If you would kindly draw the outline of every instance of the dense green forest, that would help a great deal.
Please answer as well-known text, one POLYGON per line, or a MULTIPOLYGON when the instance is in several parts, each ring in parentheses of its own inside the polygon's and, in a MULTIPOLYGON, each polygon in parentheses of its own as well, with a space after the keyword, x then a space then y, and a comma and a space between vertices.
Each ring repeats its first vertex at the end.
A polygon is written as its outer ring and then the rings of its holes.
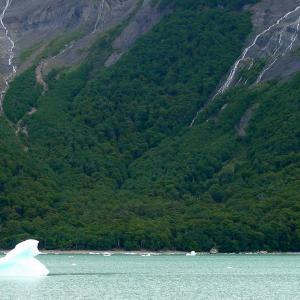
POLYGON ((299 119, 300 73, 285 83, 271 82, 260 86, 236 88, 217 98, 200 113, 193 127, 189 126, 197 111, 210 100, 218 85, 241 52, 245 41, 251 31, 250 15, 240 9, 243 5, 254 1, 225 0, 173 1, 162 0, 156 5, 169 6, 173 10, 153 30, 138 40, 133 48, 113 67, 103 68, 103 63, 111 52, 110 44, 118 29, 107 32, 90 50, 90 54, 85 62, 76 68, 53 70, 48 76, 49 91, 43 95, 42 89, 35 81, 34 67, 19 75, 11 85, 4 102, 5 117, 0 117, 0 248, 10 248, 17 242, 29 237, 38 239, 44 248, 79 249, 168 249, 209 251, 213 246, 224 252, 262 250, 300 251, 299 154, 300 132, 299 119), (36 113, 28 114, 32 107, 37 109, 36 113), (16 128, 22 129, 16 136, 16 128))

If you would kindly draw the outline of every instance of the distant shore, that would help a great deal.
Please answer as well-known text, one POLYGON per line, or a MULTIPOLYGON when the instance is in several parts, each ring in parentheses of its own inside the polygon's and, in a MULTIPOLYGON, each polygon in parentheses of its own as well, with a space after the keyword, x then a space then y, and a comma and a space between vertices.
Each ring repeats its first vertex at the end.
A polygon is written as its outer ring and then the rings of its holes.
MULTIPOLYGON (((68 255, 103 255, 107 254, 116 255, 141 255, 145 254, 156 255, 185 255, 186 253, 187 252, 181 251, 161 251, 139 250, 135 251, 117 250, 98 250, 100 251, 94 250, 50 250, 40 249, 41 254, 68 255)), ((0 250, 0 255, 5 254, 11 250, 0 250)), ((205 253, 200 253, 203 254, 205 253)))
MULTIPOLYGON (((161 251, 139 250, 135 251, 117 250, 109 250, 105 251, 103 250, 99 251, 95 250, 46 250, 40 249, 41 255, 81 255, 141 255, 151 255, 155 256, 162 255, 185 255, 189 252, 179 251, 161 251)), ((196 255, 242 255, 300 255, 300 252, 275 252, 259 251, 254 252, 250 252, 230 253, 223 253, 221 252, 213 254, 209 252, 196 252, 196 255)), ((11 250, 0 250, 0 255, 4 255, 11 250)))

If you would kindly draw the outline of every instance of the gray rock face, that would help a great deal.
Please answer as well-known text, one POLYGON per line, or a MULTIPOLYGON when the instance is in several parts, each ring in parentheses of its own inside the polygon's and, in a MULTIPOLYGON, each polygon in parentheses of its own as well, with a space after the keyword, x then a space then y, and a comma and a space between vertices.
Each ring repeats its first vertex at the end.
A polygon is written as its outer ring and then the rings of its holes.
POLYGON ((258 4, 254 6, 250 9, 253 14, 252 20, 257 32, 258 33, 274 23, 285 14, 290 11, 294 10, 296 7, 300 5, 300 0, 286 0, 282 1, 278 0, 261 0, 258 4))
MULTIPOLYGON (((52 40, 57 37, 69 36, 80 31, 80 38, 77 38, 63 46, 60 53, 51 58, 51 62, 43 63, 45 71, 48 72, 48 68, 58 65, 71 66, 85 58, 83 49, 87 49, 95 40, 100 33, 119 24, 130 16, 132 17, 124 31, 115 41, 113 45, 115 51, 106 63, 109 66, 115 63, 122 55, 126 51, 130 48, 138 37, 148 31, 154 25, 158 22, 165 12, 161 12, 157 7, 154 7, 151 0, 41 0, 0 0, 0 13, 9 1, 9 6, 5 13, 3 21, 8 30, 11 37, 15 44, 14 51, 14 65, 16 63, 19 73, 28 68, 35 56, 25 62, 20 60, 20 56, 26 49, 38 54, 38 49, 42 52, 43 48, 52 40)), ((9 42, 5 36, 5 30, 0 28, 0 73, 4 76, 9 76, 11 69, 8 65, 8 56, 9 42)))
POLYGON ((69 66, 78 63, 83 56, 78 54, 82 48, 88 48, 94 41, 97 37, 98 33, 118 24, 127 18, 134 10, 139 2, 139 0, 0 0, 0 114, 2 111, 2 101, 10 82, 16 73, 20 73, 29 67, 43 51, 52 40, 59 38, 60 42, 54 52, 58 52, 49 57, 38 66, 36 72, 37 81, 43 85, 46 91, 45 83, 43 80, 43 75, 44 69, 57 65, 61 66, 65 65, 69 66), (24 55, 24 50, 27 51, 25 59, 20 59, 22 52, 24 55))
POLYGON ((133 45, 137 38, 152 28, 166 12, 159 9, 154 5, 152 0, 0 0, 0 18, 3 22, 0 27, 0 109, 3 96, 7 89, 9 82, 16 73, 21 73, 34 63, 37 65, 36 72, 36 79, 44 88, 45 93, 48 87, 42 77, 54 67, 69 67, 80 63, 87 56, 90 47, 99 37, 102 33, 120 24, 126 20, 128 24, 120 35, 113 43, 112 47, 114 51, 105 64, 108 67, 114 64, 133 45), (56 43, 49 44, 52 40, 56 43))
MULTIPOLYGON (((100 33, 119 24, 130 16, 130 20, 123 31, 112 44, 113 52, 104 65, 109 67, 117 62, 122 56, 135 42, 137 38, 152 28, 168 11, 162 11, 153 5, 153 0, 16 0, 0 0, 0 14, 2 11, 3 23, 0 27, 0 91, 5 90, 5 80, 13 74, 13 66, 16 65, 20 73, 26 69, 50 41, 57 37, 66 37, 80 31, 80 37, 68 40, 65 45, 61 45, 60 52, 42 62, 37 73, 41 76, 55 66, 72 66, 84 59, 85 55, 84 49, 88 49, 100 33), (22 52, 27 49, 32 49, 33 55, 24 62, 19 59, 22 52), (13 46, 13 60, 11 51, 13 46)), ((255 29, 255 34, 249 39, 249 43, 240 59, 232 69, 228 77, 219 92, 223 92, 229 87, 247 82, 247 78, 242 78, 238 75, 243 68, 251 71, 257 62, 263 61, 264 65, 257 76, 256 83, 280 76, 287 76, 300 69, 300 57, 296 51, 300 46, 300 0, 262 0, 260 3, 250 8, 253 13, 253 22, 255 29)))
POLYGON ((253 23, 255 27, 255 32, 250 39, 249 42, 241 56, 236 62, 232 68, 227 78, 217 93, 217 95, 226 91, 227 89, 236 85, 251 83, 257 84, 261 82, 279 77, 280 78, 287 77, 300 69, 300 56, 297 52, 300 46, 300 0, 263 0, 252 8, 253 16, 253 23))
POLYGON ((272 29, 266 38, 270 41, 268 46, 266 47, 267 51, 260 56, 265 57, 269 61, 266 68, 268 68, 261 78, 261 81, 266 81, 278 77, 286 77, 300 70, 300 56, 296 53, 300 46, 300 0, 287 0, 283 1, 277 0, 264 0, 257 5, 253 7, 253 23, 256 28, 257 33, 273 25, 285 15, 291 12, 288 16, 272 29))
POLYGON ((99 14, 99 9, 103 7, 103 2, 105 3, 103 16, 105 19, 117 17, 121 14, 126 13, 127 8, 134 6, 137 1, 123 0, 73 0, 12 0, 11 7, 7 13, 6 22, 11 30, 14 34, 17 41, 24 47, 33 43, 35 39, 40 40, 44 38, 47 39, 54 35, 68 32, 80 27, 84 29, 93 29, 99 14), (107 7, 114 13, 107 14, 107 7), (113 16, 115 12, 118 16, 113 16))
POLYGON ((151 0, 145 0, 141 6, 137 13, 132 19, 118 38, 112 44, 114 51, 110 57, 106 60, 105 66, 108 67, 116 63, 128 49, 130 49, 137 39, 137 38, 145 33, 151 29, 169 10, 159 10, 158 7, 152 5, 153 1, 151 0))
MULTIPOLYGON (((221 82, 213 97, 208 101, 206 105, 197 112, 189 126, 192 127, 200 114, 206 106, 209 103, 232 87, 245 84, 256 84, 276 78, 285 78, 300 70, 300 0, 261 0, 258 4, 251 7, 244 7, 252 12, 252 22, 254 26, 254 31, 239 58, 232 67, 224 81, 221 82)), ((254 112, 255 108, 250 108, 245 114, 236 127, 236 130, 239 136, 245 136, 247 126, 254 112)), ((221 110, 226 109, 226 103, 221 110)))
MULTIPOLYGON (((5 14, 3 21, 7 27, 12 38, 15 43, 14 51, 17 58, 23 50, 33 47, 39 43, 44 44, 48 42, 57 36, 67 35, 74 31, 79 30, 87 34, 93 31, 119 23, 133 10, 138 0, 43 0, 11 0, 11 3, 5 14), (95 28, 96 23, 99 28, 95 28), (101 16, 101 21, 98 17, 101 16)), ((3 27, 0 31, 1 46, 0 71, 2 74, 7 72, 7 54, 8 42, 4 35, 3 27)), ((0 0, 0 7, 2 12, 7 0, 0 0)))
MULTIPOLYGON (((57 67, 68 67, 73 66, 81 62, 87 56, 89 47, 96 41, 100 34, 112 28, 126 20, 135 10, 138 6, 139 1, 137 0, 113 1, 103 0, 99 0, 95 8, 93 18, 87 18, 80 22, 80 24, 75 29, 79 28, 80 32, 85 31, 81 38, 73 40, 65 45, 57 55, 49 58, 43 67, 42 71, 45 75, 53 68, 57 67)), ((74 32, 73 28, 69 31, 74 32)), ((66 27, 62 27, 66 30, 66 27)))

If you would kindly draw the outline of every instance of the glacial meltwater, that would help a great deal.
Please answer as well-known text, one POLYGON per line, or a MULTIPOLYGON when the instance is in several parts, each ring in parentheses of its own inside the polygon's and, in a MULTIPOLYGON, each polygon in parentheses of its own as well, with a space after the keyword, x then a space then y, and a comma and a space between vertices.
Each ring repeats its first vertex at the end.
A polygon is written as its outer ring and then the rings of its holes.
POLYGON ((96 255, 61 255, 48 254, 37 257, 49 270, 49 275, 44 277, 0 277, 0 300, 14 300, 23 299, 30 300, 41 299, 45 300, 92 299, 126 299, 130 300, 137 299, 247 299, 300 299, 300 255, 199 255, 195 256, 173 255, 142 256, 138 255, 118 255, 114 254, 110 256, 96 255))

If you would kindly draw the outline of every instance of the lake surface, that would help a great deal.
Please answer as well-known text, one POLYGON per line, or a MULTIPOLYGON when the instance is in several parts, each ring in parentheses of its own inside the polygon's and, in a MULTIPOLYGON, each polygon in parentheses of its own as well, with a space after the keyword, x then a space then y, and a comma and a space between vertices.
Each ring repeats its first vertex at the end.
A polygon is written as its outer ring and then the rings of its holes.
POLYGON ((50 272, 50 276, 38 279, 12 278, 0 278, 0 300, 37 299, 49 300, 72 299, 129 299, 224 299, 300 299, 300 255, 199 255, 195 257, 188 257, 180 255, 163 255, 147 257, 128 255, 114 255, 107 257, 100 255, 42 255, 38 257, 48 268, 50 272))

